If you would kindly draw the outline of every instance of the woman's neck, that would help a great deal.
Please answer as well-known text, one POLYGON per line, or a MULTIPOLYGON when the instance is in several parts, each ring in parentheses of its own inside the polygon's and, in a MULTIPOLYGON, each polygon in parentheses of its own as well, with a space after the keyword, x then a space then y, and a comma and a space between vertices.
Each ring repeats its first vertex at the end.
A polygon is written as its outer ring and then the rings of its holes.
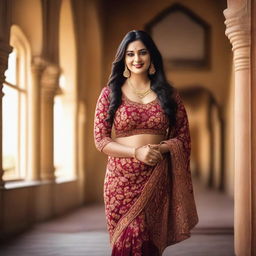
POLYGON ((147 88, 149 83, 149 79, 146 73, 145 75, 139 74, 140 75, 134 74, 130 74, 132 75, 128 78, 131 82, 133 86, 134 87, 138 89, 143 89, 147 88))

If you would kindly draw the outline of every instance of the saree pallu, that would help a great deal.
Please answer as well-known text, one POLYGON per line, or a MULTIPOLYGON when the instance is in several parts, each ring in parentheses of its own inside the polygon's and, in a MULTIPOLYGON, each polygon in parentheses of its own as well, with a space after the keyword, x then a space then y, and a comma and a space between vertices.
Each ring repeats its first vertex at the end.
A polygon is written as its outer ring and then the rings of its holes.
POLYGON ((174 146, 172 141, 172 145, 168 145, 172 148, 172 160, 169 153, 165 154, 163 160, 153 167, 145 164, 133 158, 108 157, 108 162, 104 185, 104 192, 105 210, 107 221, 108 230, 110 235, 110 242, 113 248, 112 252, 112 256, 156 256, 161 255, 164 249, 169 245, 174 244, 190 237, 190 230, 198 223, 198 218, 194 200, 192 184, 190 171, 183 171, 187 168, 184 164, 183 154, 178 145, 174 146))

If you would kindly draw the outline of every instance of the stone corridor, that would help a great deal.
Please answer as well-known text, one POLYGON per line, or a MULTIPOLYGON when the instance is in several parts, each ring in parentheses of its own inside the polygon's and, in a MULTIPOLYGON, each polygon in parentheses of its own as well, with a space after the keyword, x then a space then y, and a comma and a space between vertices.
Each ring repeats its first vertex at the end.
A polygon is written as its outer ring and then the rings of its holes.
MULTIPOLYGON (((42 223, 35 225, 33 228, 12 240, 1 245, 0 250, 0 255, 5 256, 28 256, 32 255, 43 256, 105 256, 110 255, 110 248, 108 242, 108 235, 106 231, 104 213, 104 206, 100 205, 93 205, 81 208, 64 216, 42 223)), ((193 229, 191 238, 167 248, 162 256, 234 256, 233 227, 233 200, 222 193, 206 189, 200 185, 197 181, 193 179, 195 196, 200 220, 197 226, 193 229)))

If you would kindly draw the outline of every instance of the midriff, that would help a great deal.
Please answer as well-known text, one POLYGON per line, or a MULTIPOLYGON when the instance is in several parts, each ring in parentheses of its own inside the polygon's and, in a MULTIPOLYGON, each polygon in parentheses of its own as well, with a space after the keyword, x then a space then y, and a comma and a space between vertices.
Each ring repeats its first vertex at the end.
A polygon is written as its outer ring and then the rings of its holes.
POLYGON ((135 134, 137 135, 133 135, 125 137, 119 137, 114 139, 116 142, 126 146, 133 147, 138 147, 143 146, 149 144, 158 144, 162 141, 165 140, 165 136, 164 135, 146 134, 135 134))

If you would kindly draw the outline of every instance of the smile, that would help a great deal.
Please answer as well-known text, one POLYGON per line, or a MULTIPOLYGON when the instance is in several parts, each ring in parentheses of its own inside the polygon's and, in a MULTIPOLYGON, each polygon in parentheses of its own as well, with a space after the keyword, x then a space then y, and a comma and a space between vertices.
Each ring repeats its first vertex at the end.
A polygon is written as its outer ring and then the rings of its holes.
POLYGON ((144 64, 137 64, 133 65, 133 66, 137 68, 141 68, 144 64))

